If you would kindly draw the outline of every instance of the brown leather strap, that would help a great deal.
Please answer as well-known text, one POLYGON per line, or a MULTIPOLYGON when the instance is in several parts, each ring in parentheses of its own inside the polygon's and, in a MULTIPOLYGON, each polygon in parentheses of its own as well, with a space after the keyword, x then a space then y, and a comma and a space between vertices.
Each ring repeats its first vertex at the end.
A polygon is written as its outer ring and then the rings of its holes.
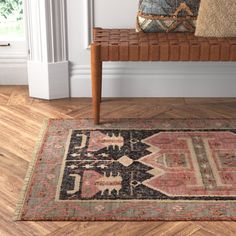
POLYGON ((190 33, 149 33, 137 32, 133 29, 110 29, 94 28, 93 36, 93 43, 101 47, 101 60, 104 61, 236 61, 236 38, 207 38, 197 37, 190 33))

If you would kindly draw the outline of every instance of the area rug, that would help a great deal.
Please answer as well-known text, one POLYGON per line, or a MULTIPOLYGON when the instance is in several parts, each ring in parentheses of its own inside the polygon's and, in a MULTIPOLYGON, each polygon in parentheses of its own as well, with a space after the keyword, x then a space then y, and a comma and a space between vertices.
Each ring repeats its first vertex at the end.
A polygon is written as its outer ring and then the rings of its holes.
POLYGON ((46 122, 41 139, 37 145, 31 165, 27 174, 21 198, 17 207, 15 220, 53 220, 85 221, 104 220, 130 220, 134 221, 157 220, 236 220, 236 120, 230 119, 189 120, 177 119, 158 119, 154 120, 132 119, 105 121, 101 126, 94 126, 92 120, 50 120, 46 122))

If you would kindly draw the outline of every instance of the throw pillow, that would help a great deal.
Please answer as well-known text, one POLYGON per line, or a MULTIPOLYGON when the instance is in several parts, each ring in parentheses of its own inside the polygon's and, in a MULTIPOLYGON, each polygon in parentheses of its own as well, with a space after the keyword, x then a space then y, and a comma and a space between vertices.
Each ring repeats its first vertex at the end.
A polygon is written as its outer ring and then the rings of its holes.
POLYGON ((200 2, 200 0, 140 0, 139 5, 139 10, 137 16, 137 24, 136 31, 151 32, 195 32, 196 21, 200 2))
POLYGON ((201 0, 198 19, 197 20, 196 30, 195 34, 196 36, 209 37, 236 37, 236 0, 201 0))

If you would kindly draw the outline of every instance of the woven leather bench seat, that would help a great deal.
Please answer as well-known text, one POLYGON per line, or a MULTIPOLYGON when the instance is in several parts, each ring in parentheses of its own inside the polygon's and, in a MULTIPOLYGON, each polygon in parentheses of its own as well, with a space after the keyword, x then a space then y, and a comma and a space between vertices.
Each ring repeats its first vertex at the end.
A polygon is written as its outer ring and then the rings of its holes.
POLYGON ((101 60, 104 61, 236 61, 236 38, 207 38, 197 37, 192 33, 144 33, 142 32, 136 33, 134 29, 110 29, 94 28, 93 39, 94 44, 101 46, 101 60))
POLYGON ((92 86, 93 105, 94 123, 98 125, 100 117, 100 108, 102 89, 102 61, 236 61, 236 38, 207 38, 197 37, 192 33, 144 33, 142 32, 136 33, 134 29, 110 29, 94 28, 93 35, 93 41, 91 45, 91 64, 92 86))

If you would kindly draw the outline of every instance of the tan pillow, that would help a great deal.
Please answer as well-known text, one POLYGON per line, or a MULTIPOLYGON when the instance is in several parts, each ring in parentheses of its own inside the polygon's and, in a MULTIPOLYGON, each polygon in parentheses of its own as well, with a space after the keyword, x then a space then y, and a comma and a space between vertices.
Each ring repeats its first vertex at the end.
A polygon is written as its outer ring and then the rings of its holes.
POLYGON ((196 30, 195 33, 196 36, 209 37, 236 37, 236 0, 201 0, 199 12, 197 20, 196 30))

